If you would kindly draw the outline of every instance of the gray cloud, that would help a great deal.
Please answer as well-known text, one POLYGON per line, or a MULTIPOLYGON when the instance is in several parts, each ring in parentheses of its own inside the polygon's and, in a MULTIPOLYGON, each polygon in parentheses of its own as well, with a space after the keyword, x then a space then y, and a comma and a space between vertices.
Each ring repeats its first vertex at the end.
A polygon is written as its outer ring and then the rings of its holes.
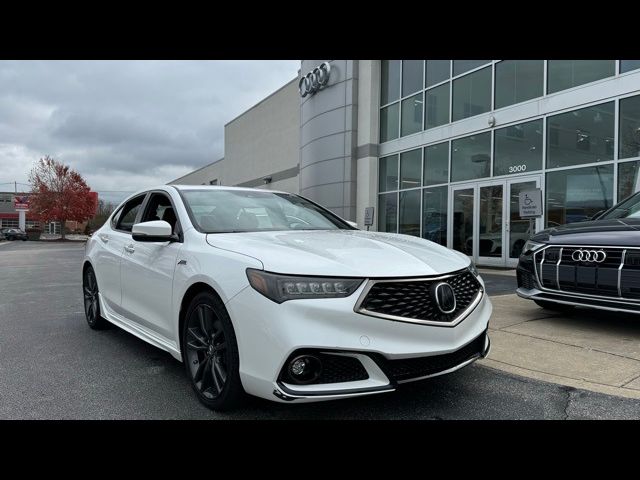
MULTIPOLYGON (((294 77, 299 66, 299 61, 0 61, 0 183, 16 181, 26 183, 29 170, 37 159, 48 154, 70 165, 86 177, 94 191, 132 191, 168 181, 223 156, 223 125, 294 77)), ((104 193, 103 197, 115 198, 122 195, 104 193)), ((8 185, 0 185, 0 190, 7 189, 8 185)))

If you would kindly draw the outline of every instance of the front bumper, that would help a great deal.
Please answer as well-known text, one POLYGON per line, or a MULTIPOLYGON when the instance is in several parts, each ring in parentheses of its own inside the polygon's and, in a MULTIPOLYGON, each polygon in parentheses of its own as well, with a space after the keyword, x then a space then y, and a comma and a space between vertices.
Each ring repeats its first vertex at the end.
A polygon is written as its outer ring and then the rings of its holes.
POLYGON ((365 286, 365 282, 354 294, 345 298, 297 300, 276 304, 249 287, 228 302, 227 307, 235 328, 240 352, 240 375, 243 386, 247 393, 271 400, 305 402, 335 399, 393 391, 399 383, 437 376, 457 370, 488 354, 490 343, 486 333, 492 309, 491 303, 485 292, 478 304, 463 321, 453 327, 414 324, 373 317, 354 312, 354 305, 365 286), (354 381, 305 385, 294 385, 282 380, 281 373, 288 358, 295 352, 302 349, 356 358, 365 369, 367 378, 354 381), (413 376, 393 374, 413 367, 413 376))
POLYGON ((640 302, 622 298, 581 293, 572 291, 567 291, 557 288, 545 288, 540 284, 540 280, 535 268, 532 254, 520 256, 518 265, 516 270, 518 287, 516 291, 517 295, 522 298, 560 304, 598 309, 608 311, 640 314, 640 302))

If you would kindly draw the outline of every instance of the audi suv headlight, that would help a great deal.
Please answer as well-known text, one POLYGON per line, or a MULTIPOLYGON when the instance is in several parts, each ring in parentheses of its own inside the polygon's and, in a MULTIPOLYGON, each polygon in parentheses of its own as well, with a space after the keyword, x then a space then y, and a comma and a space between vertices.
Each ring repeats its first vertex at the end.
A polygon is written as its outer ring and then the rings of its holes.
POLYGON ((347 297, 357 290, 362 283, 364 279, 318 277, 298 276, 276 274, 254 269, 247 269, 246 273, 250 284, 255 290, 271 300, 279 304, 289 300, 319 298, 332 298, 347 297))
POLYGON ((534 252, 544 246, 544 244, 532 241, 533 240, 529 240, 525 242, 525 243, 522 250, 522 255, 534 252))

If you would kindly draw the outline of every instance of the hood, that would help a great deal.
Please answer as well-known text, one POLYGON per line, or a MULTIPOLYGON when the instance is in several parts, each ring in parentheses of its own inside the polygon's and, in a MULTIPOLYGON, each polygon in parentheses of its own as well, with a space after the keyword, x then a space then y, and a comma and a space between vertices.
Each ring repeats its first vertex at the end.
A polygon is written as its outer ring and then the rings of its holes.
POLYGON ((598 220, 572 223, 550 228, 539 232, 533 236, 532 240, 545 243, 554 244, 629 246, 640 246, 640 219, 632 218, 620 218, 622 219, 598 220))
POLYGON ((452 251, 430 241, 406 235, 350 230, 332 230, 328 231, 292 231, 207 234, 207 242, 212 246, 251 256, 262 261, 265 270, 278 273, 326 276, 377 277, 395 277, 436 275, 466 268, 470 262, 464 254, 452 251))

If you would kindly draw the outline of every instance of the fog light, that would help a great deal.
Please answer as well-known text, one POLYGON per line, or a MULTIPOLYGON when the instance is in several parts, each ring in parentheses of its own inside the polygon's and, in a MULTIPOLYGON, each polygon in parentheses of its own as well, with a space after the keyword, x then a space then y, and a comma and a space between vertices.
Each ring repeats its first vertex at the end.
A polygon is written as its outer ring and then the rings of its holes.
POLYGON ((305 384, 313 382, 319 377, 322 370, 321 360, 313 355, 303 355, 294 358, 289 362, 288 369, 288 377, 292 383, 301 384, 305 384))
POLYGON ((295 360, 291 365, 291 372, 294 376, 298 376, 303 375, 306 367, 307 367, 307 363, 304 358, 302 358, 295 360))

